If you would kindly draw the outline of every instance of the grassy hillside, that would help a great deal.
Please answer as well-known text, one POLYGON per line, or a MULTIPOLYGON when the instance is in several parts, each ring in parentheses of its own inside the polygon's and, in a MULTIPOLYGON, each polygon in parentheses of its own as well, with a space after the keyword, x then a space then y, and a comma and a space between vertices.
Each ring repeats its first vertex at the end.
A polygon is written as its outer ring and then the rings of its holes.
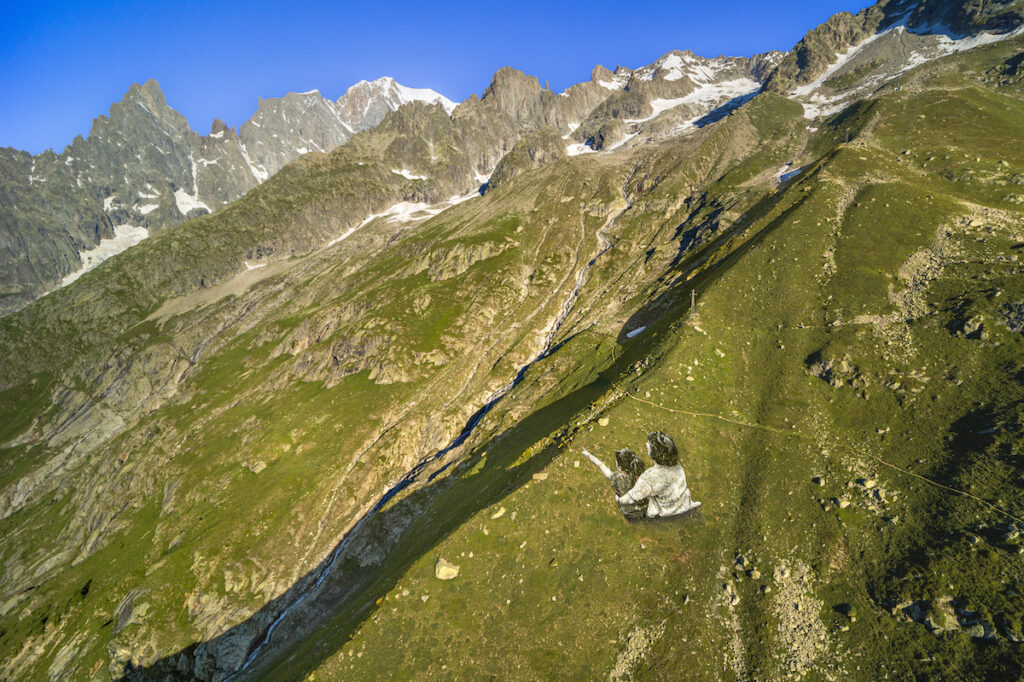
MULTIPOLYGON (((25 364, 5 367, 2 413, 0 644, 6 677, 224 679, 271 635, 241 677, 268 679, 491 677, 751 678, 1020 677, 1024 504, 1020 430, 1024 412, 1024 281, 1021 277, 1023 148, 1024 100, 1010 72, 1020 39, 921 67, 846 112, 809 127, 799 105, 770 92, 690 136, 520 168, 492 190, 425 221, 402 223, 380 217, 340 243, 240 275, 236 266, 205 286, 134 286, 127 273, 163 268, 170 257, 216 259, 221 240, 240 258, 276 227, 267 217, 314 211, 298 222, 314 230, 346 226, 325 213, 359 188, 359 153, 388 165, 394 138, 368 151, 356 144, 288 168, 234 208, 156 237, 81 278, 81 285, 4 321, 4 341, 25 364), (605 457, 624 444, 638 449, 652 428, 675 435, 700 511, 676 521, 627 523, 619 514, 604 480, 578 453, 583 446, 605 457), (457 448, 445 449, 492 396, 503 396, 457 448), (453 581, 433 577, 439 556, 461 567, 453 581), (67 313, 87 304, 103 308, 92 322, 67 313), (506 395, 499 390, 546 348, 506 395), (781 183, 780 168, 803 171, 781 183)), ((380 175, 380 202, 395 196, 395 178, 380 175)))
MULTIPOLYGON (((822 679, 1013 679, 1023 674, 1021 581, 1024 460, 1019 433, 1024 415, 1024 341, 1012 312, 1024 298, 1019 253, 1024 234, 1012 183, 1024 159, 1004 141, 1023 138, 1024 111, 1017 95, 989 91, 937 69, 916 81, 923 92, 891 91, 863 109, 833 119, 807 147, 827 151, 795 180, 759 204, 741 238, 756 242, 743 256, 667 290, 654 308, 663 316, 621 352, 647 356, 613 364, 574 394, 597 401, 551 431, 540 476, 519 475, 514 486, 425 548, 380 587, 357 629, 326 627, 271 673, 315 679, 444 676, 513 678, 586 677, 771 679, 808 674, 822 679), (617 446, 641 447, 646 432, 659 427, 677 436, 699 511, 681 521, 630 523, 621 518, 603 479, 578 453, 583 446, 609 459, 617 446), (444 583, 433 576, 438 556, 460 566, 460 577, 444 583), (691 284, 702 291, 695 321, 686 311, 691 284), (828 143, 847 129, 855 131, 850 145, 828 143)), ((689 272, 685 260, 667 271, 666 282, 689 272)), ((1013 50, 985 55, 993 62, 1013 50)))

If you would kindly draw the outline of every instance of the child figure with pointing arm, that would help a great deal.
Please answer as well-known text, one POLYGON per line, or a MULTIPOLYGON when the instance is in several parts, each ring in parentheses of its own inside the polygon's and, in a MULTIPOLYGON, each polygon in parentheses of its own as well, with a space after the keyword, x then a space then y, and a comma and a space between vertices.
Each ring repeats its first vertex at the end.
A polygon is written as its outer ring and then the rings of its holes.
MULTIPOLYGON (((615 454, 617 471, 612 471, 594 455, 584 448, 582 454, 594 463, 611 484, 612 489, 617 498, 632 489, 638 479, 647 467, 633 451, 628 448, 617 450, 615 454)), ((645 516, 647 508, 647 503, 634 501, 619 504, 622 514, 628 519, 637 519, 645 516)))
POLYGON ((630 490, 616 498, 620 505, 637 503, 646 499, 648 517, 665 517, 678 515, 700 506, 702 503, 692 501, 684 471, 678 460, 678 451, 672 438, 661 432, 651 432, 648 436, 647 446, 648 452, 656 465, 644 471, 630 490))

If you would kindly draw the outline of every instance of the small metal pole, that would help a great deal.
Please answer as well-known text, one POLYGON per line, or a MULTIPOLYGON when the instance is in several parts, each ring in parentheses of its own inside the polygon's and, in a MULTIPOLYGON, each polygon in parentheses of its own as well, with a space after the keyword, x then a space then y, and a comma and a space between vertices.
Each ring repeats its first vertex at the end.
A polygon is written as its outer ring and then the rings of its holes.
POLYGON ((691 289, 691 301, 690 318, 692 319, 695 315, 695 295, 696 297, 695 289, 691 289))

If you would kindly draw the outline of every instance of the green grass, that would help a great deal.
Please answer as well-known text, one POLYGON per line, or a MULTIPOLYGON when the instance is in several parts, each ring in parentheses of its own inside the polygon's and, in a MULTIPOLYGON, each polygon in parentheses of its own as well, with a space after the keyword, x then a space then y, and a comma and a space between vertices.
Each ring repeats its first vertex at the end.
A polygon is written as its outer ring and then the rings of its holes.
POLYGON ((863 78, 882 65, 878 61, 873 61, 861 65, 842 74, 828 78, 823 84, 828 87, 837 90, 849 87, 861 82, 863 78))
MULTIPOLYGON (((998 285, 1004 297, 1024 295, 1007 276, 1017 266, 998 263, 1012 239, 981 247, 969 233, 957 237, 968 258, 952 265, 926 289, 932 312, 911 324, 897 323, 909 335, 906 348, 868 325, 832 328, 822 322, 892 311, 888 287, 902 288, 897 271, 913 252, 930 244, 939 225, 956 224, 957 198, 921 188, 927 180, 895 171, 901 184, 876 182, 893 170, 884 158, 868 150, 843 152, 826 163, 827 176, 801 181, 756 218, 775 229, 702 295, 699 332, 685 328, 646 343, 658 359, 635 383, 637 395, 666 408, 725 416, 745 425, 672 412, 625 397, 605 413, 611 424, 578 432, 546 469, 547 480, 529 482, 481 510, 405 569, 352 638, 309 678, 445 675, 447 671, 512 678, 606 675, 635 626, 665 622, 666 630, 634 673, 637 678, 665 679, 685 670, 700 680, 733 676, 729 634, 735 626, 748 676, 774 679, 789 670, 774 568, 807 564, 828 649, 800 664, 816 674, 871 680, 881 671, 899 677, 918 674, 1019 675, 1021 660, 1005 637, 986 644, 959 632, 940 637, 890 609, 892 604, 953 596, 991 623, 1007 621, 1018 629, 1022 604, 1002 587, 1021 579, 1014 548, 996 540, 1008 519, 988 508, 886 467, 865 452, 1020 511, 1018 448, 1006 441, 985 453, 955 437, 969 404, 1019 405, 1022 391, 1005 369, 1021 349, 1021 338, 1001 329, 988 342, 957 338, 947 327, 963 310, 964 295, 977 306, 998 285), (624 444, 639 446, 647 429, 666 428, 682 443, 693 494, 705 502, 699 522, 632 526, 620 519, 600 476, 575 454, 582 445, 605 455, 624 444), (851 356, 869 381, 866 400, 854 387, 833 387, 806 372, 805 358, 822 349, 851 356), (459 579, 443 583, 432 576, 438 555, 463 566, 459 579), (753 557, 762 579, 734 578, 734 554, 753 557), (874 504, 855 480, 870 477, 891 494, 886 504, 874 504), (858 187, 849 206, 834 220, 843 190, 831 177, 858 187), (972 550, 964 538, 977 523, 985 530, 981 548, 972 550), (824 252, 834 249, 835 276, 823 278, 824 252), (721 596, 724 582, 741 597, 731 610, 721 596), (851 507, 829 510, 832 496, 849 498, 851 507), (953 367, 963 384, 955 387, 944 375, 953 367), (503 506, 507 512, 495 521, 489 516, 503 506), (810 480, 824 475, 824 488, 810 480), (857 620, 844 615, 851 604, 857 620)), ((997 305, 986 301, 978 310, 996 325, 997 305)))
POLYGON ((880 308, 877 302, 886 298, 890 286, 899 287, 898 270, 911 254, 931 243, 939 226, 947 224, 957 212, 958 206, 946 197, 934 197, 927 188, 906 183, 888 182, 882 184, 866 184, 856 193, 838 228, 835 260, 837 273, 830 285, 841 294, 845 304, 841 312, 847 320, 863 314, 888 312, 884 307, 880 308))
MULTIPOLYGON (((193 663, 193 644, 250 640, 317 572, 352 523, 415 462, 446 444, 483 400, 537 352, 538 336, 555 314, 623 189, 633 205, 607 231, 615 246, 593 267, 558 345, 483 421, 465 448, 432 465, 358 532, 324 589, 279 630, 293 638, 257 664, 265 679, 605 677, 642 627, 662 632, 629 667, 635 679, 779 679, 795 667, 813 678, 1016 677, 1024 662, 1005 635, 983 642, 960 631, 938 636, 902 615, 907 603, 954 601, 998 629, 1021 632, 1021 561, 1001 513, 880 462, 974 494, 1021 518, 1022 338, 1000 322, 1004 303, 1024 300, 1015 245, 1023 243, 1018 205, 1004 198, 1022 159, 1006 140, 1020 138, 1019 101, 940 73, 941 91, 891 91, 808 132, 798 104, 764 94, 718 124, 617 167, 601 158, 574 157, 519 175, 502 187, 402 234, 379 220, 341 249, 311 256, 249 290, 161 323, 142 322, 168 290, 133 291, 129 261, 87 274, 89 284, 4 321, 4 344, 31 337, 37 324, 54 343, 30 361, 41 366, 84 333, 85 349, 50 368, 83 393, 99 390, 88 360, 117 370, 117 357, 180 341, 182 356, 209 341, 179 385, 136 424, 63 474, 68 480, 0 522, 5 575, 31 591, 3 594, 0 651, 19 676, 42 677, 66 644, 76 652, 64 675, 101 680, 131 657, 157 675, 193 663), (604 480, 577 452, 585 446, 609 461, 617 446, 639 448, 654 427, 676 436, 700 513, 681 521, 630 524, 621 518, 604 480), (921 306, 911 318, 891 316, 910 255, 933 244, 942 227, 952 227, 952 249, 920 287, 921 306), (108 620, 133 588, 149 610, 119 632, 108 620), (849 364, 835 386, 809 371, 814 356, 849 364), (68 305, 100 305, 95 324, 58 319, 68 305), (806 169, 780 189, 767 178, 789 160, 806 169), (461 566, 459 578, 441 583, 432 574, 439 555, 461 566), (458 260, 488 243, 503 247, 497 256, 458 260), (889 494, 881 501, 856 481, 869 478, 889 494), (997 209, 971 228, 964 217, 980 208, 997 209), (695 322, 687 317, 691 287, 701 294, 695 322), (974 318, 983 320, 983 334, 956 333, 974 318), (784 568, 807 577, 803 585, 773 574, 784 568), (647 331, 628 341, 622 333, 643 324, 647 331), (734 566, 741 554, 760 577, 734 566), (54 546, 69 549, 50 570, 54 546), (443 361, 418 361, 433 350, 443 361)), ((359 159, 398 155, 421 123, 400 116, 381 137, 362 137, 340 154, 310 157, 254 192, 232 216, 196 222, 139 252, 140 263, 163 264, 172 242, 181 258, 213 258, 223 236, 210 225, 237 227, 238 248, 263 238, 266 218, 346 201, 359 159)), ((17 434, 50 407, 49 379, 23 378, 0 397, 4 434, 17 434)), ((4 482, 26 472, 50 452, 23 447, 5 450, 4 482)), ((367 193, 387 193, 390 176, 368 173, 367 193)))

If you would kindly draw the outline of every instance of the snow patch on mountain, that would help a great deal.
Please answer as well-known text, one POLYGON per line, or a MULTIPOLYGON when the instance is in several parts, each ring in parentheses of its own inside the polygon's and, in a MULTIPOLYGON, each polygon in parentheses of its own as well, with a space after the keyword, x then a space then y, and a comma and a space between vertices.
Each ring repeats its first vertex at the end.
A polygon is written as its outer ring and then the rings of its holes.
POLYGON ((615 91, 624 89, 629 80, 630 72, 622 69, 622 72, 616 73, 611 81, 599 80, 597 84, 608 90, 615 91))
POLYGON ((83 264, 79 269, 65 276, 62 280, 58 288, 65 286, 76 280, 84 274, 109 258, 139 243, 150 235, 146 228, 130 225, 119 225, 114 227, 115 236, 110 239, 101 239, 99 244, 95 248, 84 251, 79 254, 83 264))
POLYGON ((665 72, 664 79, 669 81, 680 80, 683 74, 682 69, 684 65, 682 58, 678 55, 674 53, 660 61, 659 66, 665 72))
MULTIPOLYGON (((350 228, 340 235, 328 242, 324 248, 328 248, 343 241, 360 229, 377 219, 387 218, 387 223, 398 223, 420 221, 434 216, 453 206, 480 196, 479 190, 474 190, 466 194, 449 197, 447 201, 436 204, 428 204, 424 202, 399 202, 380 213, 370 215, 358 225, 350 228)), ((490 176, 483 176, 485 182, 490 176)))
POLYGON ((399 93, 400 100, 403 104, 416 101, 421 101, 431 104, 440 103, 450 116, 457 104, 433 90, 425 88, 411 88, 400 84, 391 79, 389 79, 399 93))
POLYGON ((178 189, 174 193, 175 200, 178 210, 184 215, 197 208, 204 209, 210 213, 209 207, 203 202, 199 200, 197 196, 189 193, 182 189, 178 189))
POLYGON ((193 187, 196 188, 194 193, 190 193, 183 189, 177 189, 174 193, 175 200, 178 210, 184 215, 195 209, 204 209, 208 212, 211 212, 210 208, 198 198, 198 187, 197 166, 193 157, 190 154, 189 158, 193 183, 193 187))
POLYGON ((566 146, 567 156, 576 156, 588 153, 593 153, 596 151, 589 145, 585 143, 575 143, 566 146))
POLYGON ((628 124, 633 124, 646 122, 652 120, 664 112, 687 102, 689 96, 685 96, 680 98, 668 99, 652 99, 649 103, 652 108, 652 113, 646 117, 641 119, 626 119, 624 122, 628 124))
POLYGON ((925 62, 945 56, 1019 36, 1024 35, 1024 24, 1013 31, 1001 34, 988 32, 971 35, 957 34, 947 27, 941 26, 919 27, 910 31, 916 34, 934 35, 937 42, 933 48, 934 54, 928 55, 915 51, 910 55, 908 65, 899 71, 897 75, 925 62))
POLYGON ((681 54, 672 52, 660 59, 650 66, 639 70, 638 74, 645 80, 651 80, 658 71, 663 75, 664 80, 671 81, 681 80, 685 75, 696 84, 701 85, 712 83, 720 78, 722 72, 732 67, 730 62, 723 58, 713 59, 704 58, 688 53, 681 54))
MULTIPOLYGON (((254 163, 250 157, 244 144, 240 144, 239 148, 242 156, 254 178, 256 179, 257 183, 261 184, 269 177, 269 173, 261 166, 254 163)), ((250 121, 254 125, 258 125, 250 121)))
MULTIPOLYGON (((626 124, 637 124, 650 121, 669 110, 685 104, 690 105, 698 105, 709 111, 715 107, 737 98, 748 97, 757 93, 761 87, 760 83, 750 78, 739 78, 732 80, 704 85, 683 97, 670 99, 652 99, 649 103, 652 108, 652 113, 645 118, 625 120, 626 124)), ((694 122, 707 113, 705 110, 694 122)))
POLYGON ((414 172, 404 168, 402 169, 391 169, 391 172, 411 180, 426 180, 427 176, 415 174, 414 172))
POLYGON ((1024 34, 1024 25, 1013 31, 1001 34, 986 32, 973 35, 957 34, 946 26, 932 25, 911 28, 907 26, 908 14, 900 18, 892 25, 838 54, 836 60, 818 77, 810 83, 795 88, 790 94, 804 105, 804 117, 810 119, 833 114, 843 109, 866 89, 892 79, 916 67, 929 61, 1024 34), (891 34, 897 36, 901 33, 910 34, 917 42, 900 67, 864 81, 855 88, 836 94, 821 91, 827 81, 838 74, 854 59, 873 43, 891 34))
POLYGON ((446 201, 439 204, 428 204, 421 202, 400 202, 392 206, 384 213, 374 217, 388 217, 387 223, 397 223, 424 220, 439 214, 450 207, 480 196, 479 191, 473 191, 463 195, 452 196, 446 201))

